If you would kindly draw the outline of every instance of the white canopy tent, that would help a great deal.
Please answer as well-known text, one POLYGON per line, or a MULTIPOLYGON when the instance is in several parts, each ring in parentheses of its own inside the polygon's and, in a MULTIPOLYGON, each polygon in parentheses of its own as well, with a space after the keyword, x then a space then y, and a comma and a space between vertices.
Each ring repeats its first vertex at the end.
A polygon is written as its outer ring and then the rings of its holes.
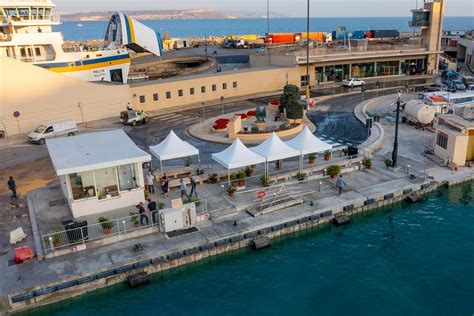
POLYGON ((197 155, 199 163, 199 169, 201 168, 200 161, 199 150, 195 147, 189 143, 181 139, 171 130, 167 137, 160 143, 153 146, 149 146, 150 151, 160 162, 160 171, 163 172, 162 161, 167 160, 197 155))
POLYGON ((232 169, 244 167, 265 162, 265 158, 255 153, 249 149, 237 138, 231 145, 221 152, 212 154, 212 159, 217 162, 228 170, 228 177, 230 183, 230 169, 232 169))
POLYGON ((278 136, 274 131, 272 135, 259 145, 249 149, 259 155, 265 158, 265 176, 268 172, 268 162, 299 156, 300 152, 284 143, 278 136))
POLYGON ((326 143, 322 141, 318 138, 310 131, 308 127, 305 127, 297 136, 292 139, 284 142, 289 146, 299 151, 300 153, 300 171, 302 170, 303 160, 303 156, 306 154, 321 152, 328 150, 332 150, 332 145, 326 143))

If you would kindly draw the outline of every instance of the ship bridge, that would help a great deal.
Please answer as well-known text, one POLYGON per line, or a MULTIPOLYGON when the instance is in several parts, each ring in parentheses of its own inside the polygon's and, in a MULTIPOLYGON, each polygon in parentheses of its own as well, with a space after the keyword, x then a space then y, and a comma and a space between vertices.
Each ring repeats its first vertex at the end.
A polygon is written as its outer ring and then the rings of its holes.
POLYGON ((118 46, 124 46, 138 53, 149 52, 157 56, 162 56, 162 44, 160 35, 152 29, 121 12, 115 12, 109 21, 105 37, 105 40, 108 45, 114 44, 118 46))

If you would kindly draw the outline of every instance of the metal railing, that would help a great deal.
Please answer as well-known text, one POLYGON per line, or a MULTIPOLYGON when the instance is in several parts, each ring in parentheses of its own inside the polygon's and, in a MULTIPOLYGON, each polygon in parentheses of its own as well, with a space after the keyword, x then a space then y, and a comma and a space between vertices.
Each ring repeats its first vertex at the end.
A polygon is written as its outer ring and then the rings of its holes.
MULTIPOLYGON (((147 212, 143 214, 137 214, 83 226, 64 230, 57 230, 48 234, 42 235, 42 241, 44 252, 47 253, 83 244, 93 241, 105 238, 129 233, 147 228, 159 227, 158 210, 153 212, 147 212)), ((198 200, 184 203, 194 203, 196 206, 196 213, 207 213, 207 200, 198 200)))

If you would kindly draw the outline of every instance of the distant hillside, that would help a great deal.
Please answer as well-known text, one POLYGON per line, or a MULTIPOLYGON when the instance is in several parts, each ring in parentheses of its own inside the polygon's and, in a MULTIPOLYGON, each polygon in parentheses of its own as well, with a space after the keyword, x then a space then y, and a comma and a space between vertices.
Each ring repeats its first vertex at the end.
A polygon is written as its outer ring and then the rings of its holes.
MULTIPOLYGON (((176 19, 227 19, 240 18, 245 17, 241 14, 237 13, 223 13, 213 9, 194 9, 192 10, 160 10, 126 11, 123 12, 131 17, 141 20, 153 20, 176 19)), ((76 13, 61 14, 61 19, 64 21, 93 21, 108 20, 113 13, 114 12, 80 12, 76 13)))

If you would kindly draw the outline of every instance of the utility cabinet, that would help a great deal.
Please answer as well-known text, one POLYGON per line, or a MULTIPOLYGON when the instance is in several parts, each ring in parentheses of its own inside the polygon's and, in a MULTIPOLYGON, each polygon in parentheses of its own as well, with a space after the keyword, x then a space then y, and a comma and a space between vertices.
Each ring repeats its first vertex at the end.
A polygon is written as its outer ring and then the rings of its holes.
POLYGON ((160 230, 163 232, 170 232, 183 229, 189 228, 196 224, 196 207, 194 203, 186 204, 179 208, 173 208, 163 209, 158 212, 159 216, 160 230))

